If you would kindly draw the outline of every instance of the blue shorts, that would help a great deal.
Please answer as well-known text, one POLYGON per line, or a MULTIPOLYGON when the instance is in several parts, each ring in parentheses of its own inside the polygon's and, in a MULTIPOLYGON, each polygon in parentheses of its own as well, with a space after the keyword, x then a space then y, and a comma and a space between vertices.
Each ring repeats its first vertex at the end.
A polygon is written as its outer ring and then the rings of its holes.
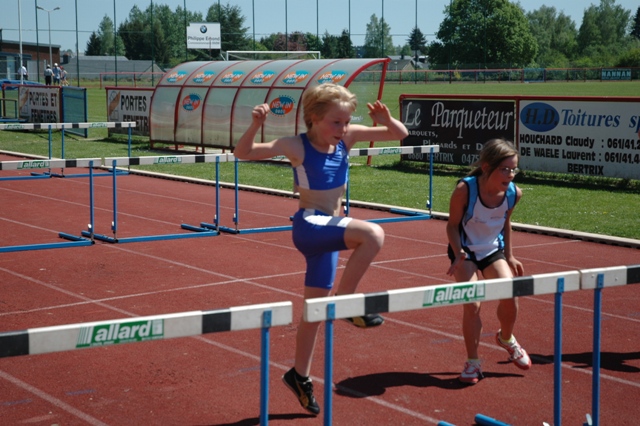
POLYGON ((331 216, 314 209, 300 209, 293 216, 292 236, 295 247, 305 256, 307 267, 305 278, 305 286, 329 289, 333 287, 338 260, 338 252, 347 249, 344 239, 344 233, 347 225, 352 219, 347 217, 331 216))

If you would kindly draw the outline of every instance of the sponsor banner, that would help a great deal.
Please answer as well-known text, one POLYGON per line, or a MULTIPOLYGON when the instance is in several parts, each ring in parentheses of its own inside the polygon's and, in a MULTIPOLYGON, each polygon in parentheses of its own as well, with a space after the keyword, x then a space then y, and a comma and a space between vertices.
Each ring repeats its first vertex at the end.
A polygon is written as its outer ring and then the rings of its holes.
POLYGON ((294 110, 295 106, 295 101, 290 96, 284 95, 279 95, 269 102, 269 106, 270 110, 275 116, 282 117, 290 113, 294 110))
POLYGON ((482 282, 469 283, 430 287, 425 291, 423 299, 423 306, 426 307, 463 303, 478 302, 485 299, 485 284, 482 282))
POLYGON ((47 160, 28 160, 21 162, 19 166, 18 165, 17 170, 32 169, 39 169, 50 168, 50 162, 47 160))
POLYGON ((521 100, 518 114, 519 126, 519 139, 520 168, 533 170, 585 175, 590 175, 634 179, 640 179, 640 115, 638 111, 638 102, 585 101, 577 100, 557 101, 521 100))
POLYGON ((309 76, 309 72, 306 70, 293 70, 295 71, 290 71, 284 74, 282 78, 282 82, 286 85, 291 86, 302 85, 307 83, 307 79, 309 76))
MULTIPOLYGON (((409 132, 409 136, 402 141, 402 146, 431 145, 440 145, 440 153, 434 154, 435 163, 462 165, 472 165, 478 158, 479 153, 485 142, 493 138, 502 137, 515 141, 515 101, 511 100, 506 101, 415 99, 403 99, 401 107, 403 121, 409 132)), ((403 160, 420 161, 428 161, 430 154, 416 153, 401 156, 403 160)))
MULTIPOLYGON (((117 122, 136 121, 136 127, 131 129, 131 135, 150 136, 149 125, 149 109, 154 91, 153 89, 129 89, 107 88, 107 121, 112 122, 117 122)), ((110 128, 108 133, 128 134, 128 128, 110 128)))
POLYGON ((220 23, 190 23, 187 29, 187 45, 188 49, 221 49, 221 42, 220 23))
POLYGON ((79 332, 76 348, 81 348, 137 342, 160 339, 164 338, 164 320, 160 319, 154 320, 121 322, 84 327, 79 332))
POLYGON ((601 74, 601 80, 631 80, 631 68, 618 68, 616 69, 602 69, 601 74))
POLYGON ((154 164, 158 165, 167 164, 181 164, 182 162, 182 157, 180 156, 160 156, 154 160, 154 164))
POLYGON ((19 103, 18 107, 20 112, 20 117, 31 123, 55 123, 60 122, 60 93, 61 89, 58 87, 39 87, 28 85, 23 85, 19 87, 19 103))

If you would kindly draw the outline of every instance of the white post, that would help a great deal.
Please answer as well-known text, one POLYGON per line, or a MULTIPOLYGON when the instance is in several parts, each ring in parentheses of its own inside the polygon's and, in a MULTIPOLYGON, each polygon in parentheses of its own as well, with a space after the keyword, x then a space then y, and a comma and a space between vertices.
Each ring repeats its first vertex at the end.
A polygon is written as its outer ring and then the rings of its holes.
POLYGON ((51 29, 50 18, 51 12, 55 11, 60 9, 60 7, 55 7, 54 9, 50 10, 44 8, 40 6, 36 6, 38 7, 36 8, 44 11, 47 12, 48 16, 48 27, 49 43, 49 65, 52 65, 53 61, 52 60, 52 53, 51 34, 51 29))
POLYGON ((51 28, 50 21, 50 12, 48 12, 48 28, 49 46, 49 63, 50 65, 53 63, 52 60, 52 52, 51 35, 50 26, 51 28))

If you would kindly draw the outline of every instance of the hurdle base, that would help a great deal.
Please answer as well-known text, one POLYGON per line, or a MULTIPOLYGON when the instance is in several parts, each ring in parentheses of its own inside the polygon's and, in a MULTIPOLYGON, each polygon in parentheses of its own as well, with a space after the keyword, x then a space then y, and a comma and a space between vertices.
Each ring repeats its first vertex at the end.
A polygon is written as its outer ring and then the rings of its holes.
MULTIPOLYGON (((106 173, 95 173, 91 174, 87 173, 67 174, 55 173, 50 174, 51 177, 66 178, 70 178, 91 177, 89 176, 98 177, 112 177, 114 173, 108 173, 104 172, 106 173)), ((130 173, 126 172, 121 172, 119 171, 115 173, 118 175, 126 175, 130 173)))
POLYGON ((482 414, 476 414, 474 421, 479 425, 486 426, 511 426, 508 424, 482 414))
MULTIPOLYGON (((216 236, 220 233, 208 230, 204 230, 196 233, 164 234, 143 236, 120 238, 109 237, 109 236, 98 234, 93 234, 93 237, 98 240, 111 243, 123 243, 144 242, 151 241, 170 240, 191 238, 216 236)), ((82 235, 92 235, 87 231, 82 231, 82 235)))
POLYGON ((240 232, 240 230, 238 229, 224 226, 220 226, 219 229, 220 232, 222 232, 234 234, 239 234, 240 232))
POLYGON ((401 222, 406 221, 427 220, 431 219, 432 215, 414 212, 412 212, 417 214, 415 214, 408 216, 395 217, 383 218, 365 220, 368 222, 379 223, 401 222))
POLYGON ((221 232, 224 232, 236 234, 261 233, 273 232, 288 231, 293 229, 291 225, 286 226, 267 227, 261 228, 256 228, 238 229, 226 227, 222 226, 219 228, 221 232))
POLYGON ((2 177, 1 176, 0 181, 19 180, 41 179, 47 179, 51 176, 42 174, 34 175, 33 174, 29 176, 22 176, 6 177, 2 177))
POLYGON ((92 238, 98 240, 111 243, 117 243, 118 239, 114 237, 110 237, 102 234, 98 234, 92 233, 88 231, 81 231, 81 235, 88 238, 92 238))
POLYGON ((215 232, 219 236, 219 232, 215 225, 205 224, 208 226, 203 226, 206 225, 202 223, 200 227, 192 225, 186 224, 181 224, 181 228, 187 230, 195 232, 215 232))
MULTIPOLYGON (((73 235, 67 233, 61 232, 58 234, 60 238, 66 239, 72 241, 87 241, 87 239, 82 236, 73 235)), ((89 238, 90 243, 91 241, 91 234, 86 235, 86 237, 89 238)))
POLYGON ((219 231, 219 226, 217 223, 213 223, 201 222, 200 225, 201 227, 206 229, 210 229, 214 230, 219 231))
POLYGON ((58 243, 50 243, 36 244, 16 246, 10 246, 0 247, 0 253, 23 251, 40 250, 46 249, 65 248, 69 248, 83 246, 89 246, 93 244, 93 242, 89 240, 83 239, 78 239, 73 241, 58 243))

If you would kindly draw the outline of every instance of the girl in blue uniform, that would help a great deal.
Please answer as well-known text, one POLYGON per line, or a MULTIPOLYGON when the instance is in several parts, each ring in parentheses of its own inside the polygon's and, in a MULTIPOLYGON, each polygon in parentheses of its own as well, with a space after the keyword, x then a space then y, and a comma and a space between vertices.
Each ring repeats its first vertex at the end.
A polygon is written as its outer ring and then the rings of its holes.
MULTIPOLYGON (((269 104, 257 105, 252 112, 252 123, 239 140, 233 153, 239 159, 256 160, 285 155, 293 166, 296 189, 299 193, 299 210, 294 214, 292 236, 294 245, 305 257, 307 266, 305 278, 304 299, 330 296, 335 278, 339 250, 353 250, 341 277, 336 294, 352 294, 372 261, 381 248, 384 240, 384 231, 378 224, 341 216, 342 198, 345 192, 348 174, 348 151, 359 141, 401 140, 408 135, 407 127, 392 117, 387 107, 379 101, 367 105, 371 119, 379 125, 372 127, 349 123, 357 105, 356 96, 343 86, 332 84, 323 84, 306 90, 301 100, 307 133, 279 138, 269 142, 256 143, 255 138, 269 113, 269 104)), ((317 416, 320 410, 313 394, 313 386, 309 377, 319 322, 309 323, 301 320, 297 331, 295 365, 283 377, 283 381, 296 395, 303 408, 317 416)), ((360 327, 373 327, 383 323, 383 317, 374 314, 350 319, 353 324, 360 327)))
MULTIPOLYGON (((513 144, 503 139, 492 139, 486 143, 481 151, 477 166, 469 175, 458 183, 451 197, 448 223, 446 228, 449 243, 448 252, 451 263, 448 274, 454 276, 457 282, 477 281, 480 271, 484 279, 508 278, 524 275, 523 266, 513 255, 511 237, 511 213, 523 193, 512 181, 518 171, 518 154, 513 144)), ((463 334, 468 358, 459 379, 462 383, 475 384, 482 378, 481 364, 478 354, 478 350, 482 327, 479 302, 473 302, 463 306, 463 334)), ((501 326, 496 335, 496 343, 509 352, 511 362, 523 370, 530 369, 531 363, 529 356, 512 335, 518 311, 517 298, 500 300, 497 310, 497 315, 501 326)))

